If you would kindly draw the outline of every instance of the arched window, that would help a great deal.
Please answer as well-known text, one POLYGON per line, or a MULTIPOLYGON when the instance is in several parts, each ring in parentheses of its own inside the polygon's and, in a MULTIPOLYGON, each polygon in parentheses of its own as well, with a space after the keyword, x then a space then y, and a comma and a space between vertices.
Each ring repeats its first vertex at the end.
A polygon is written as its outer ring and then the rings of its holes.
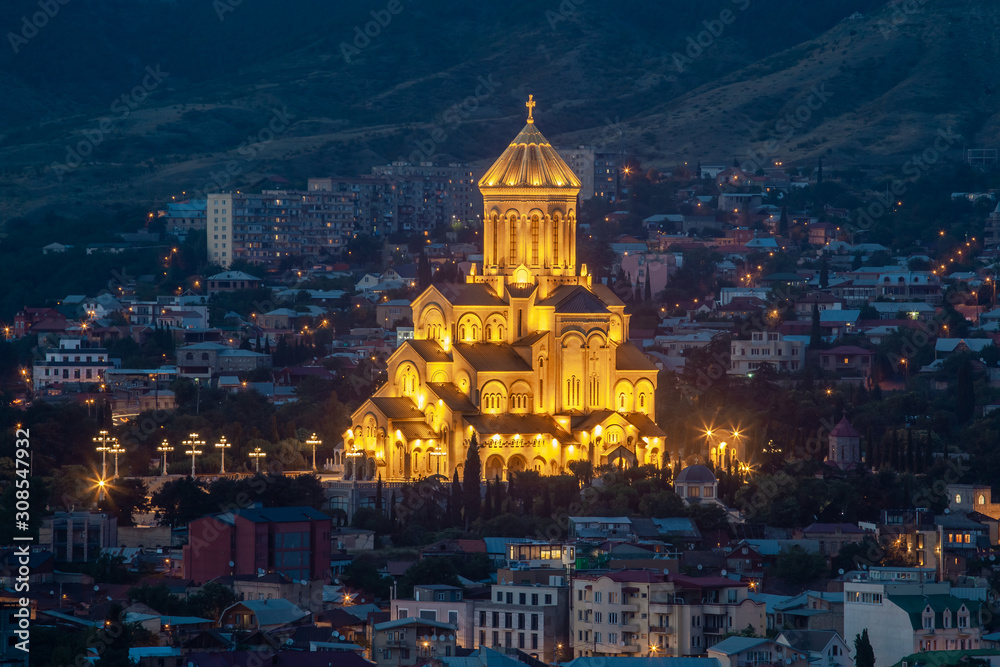
POLYGON ((186 358, 188 361, 192 361, 193 359, 193 353, 189 352, 186 354, 186 358))
POLYGON ((539 216, 533 215, 531 221, 531 261, 533 265, 538 263, 539 259, 539 216))
POLYGON ((498 325, 497 328, 497 338, 502 341, 504 337, 504 328, 502 325, 498 325))
POLYGON ((202 353, 202 359, 203 361, 207 361, 209 358, 209 357, 208 353, 202 353))
POLYGON ((626 397, 625 393, 620 393, 618 396, 618 408, 621 412, 625 410, 626 402, 626 397))
POLYGON ((509 263, 514 266, 517 262, 517 216, 512 215, 510 219, 509 230, 509 263))
POLYGON ((640 394, 639 399, 639 409, 641 410, 645 409, 645 394, 640 394))

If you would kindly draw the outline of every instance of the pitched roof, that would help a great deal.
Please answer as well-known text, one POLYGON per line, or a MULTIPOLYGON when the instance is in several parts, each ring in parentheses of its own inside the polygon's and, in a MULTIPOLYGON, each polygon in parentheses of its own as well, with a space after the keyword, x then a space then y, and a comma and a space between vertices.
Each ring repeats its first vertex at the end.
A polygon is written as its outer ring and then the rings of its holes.
POLYGON ((720 641, 707 649, 727 655, 733 655, 753 648, 759 645, 771 642, 772 640, 765 638, 760 638, 742 637, 734 636, 720 641))
POLYGON ((654 422, 645 414, 637 412, 633 412, 622 415, 638 429, 640 436, 649 437, 665 437, 666 433, 654 422))
POLYGON ((426 362, 448 362, 452 360, 452 356, 444 350, 436 340, 411 339, 405 341, 400 347, 407 346, 412 349, 426 362))
POLYGON ((802 529, 802 534, 833 534, 839 532, 843 534, 864 534, 863 530, 857 526, 849 523, 814 523, 802 529))
POLYGON ((572 436, 567 432, 549 415, 537 414, 478 414, 465 417, 465 421, 481 434, 489 434, 510 435, 519 434, 526 438, 532 434, 542 434, 557 438, 565 444, 571 440, 572 436))
POLYGON ((586 288, 578 285, 563 285, 558 287, 547 297, 537 302, 538 307, 554 307, 557 313, 606 313, 610 312, 602 299, 586 288))
POLYGON ((787 640, 784 642, 780 642, 800 651, 811 652, 819 652, 825 649, 834 638, 839 636, 836 631, 830 630, 782 630, 778 637, 787 640))
POLYGON ((426 626, 455 631, 457 630, 456 626, 441 622, 417 617, 412 616, 374 625, 373 628, 375 632, 414 625, 426 626))
POLYGON ((616 349, 616 370, 641 370, 658 371, 657 366, 650 360, 648 356, 632 343, 626 343, 619 345, 616 349))
POLYGON ((432 286, 453 305, 458 306, 504 306, 508 305, 485 283, 439 283, 432 286))
POLYGON ((373 397, 369 399, 379 411, 389 419, 394 421, 407 420, 423 420, 424 416, 409 397, 373 397))
POLYGON ((255 615, 258 626, 267 626, 289 624, 310 616, 310 612, 301 609, 286 599, 280 598, 261 600, 245 600, 237 603, 228 608, 223 612, 223 616, 232 608, 241 605, 255 615))
POLYGON ((419 421, 409 421, 405 422, 393 424, 402 436, 408 441, 419 439, 424 440, 431 439, 439 437, 439 434, 433 430, 430 426, 423 422, 419 421))
POLYGON ((523 372, 532 370, 530 364, 514 350, 513 346, 503 343, 454 343, 453 350, 462 357, 476 370, 480 372, 523 372))
POLYGON ((313 520, 324 520, 329 521, 330 517, 311 507, 300 506, 295 507, 247 508, 239 508, 235 510, 217 515, 224 520, 234 515, 255 523, 278 523, 299 522, 313 520))
POLYGON ((929 605, 935 617, 934 627, 943 627, 943 611, 950 610, 954 615, 964 605, 970 613, 970 625, 976 628, 976 620, 980 603, 975 601, 944 594, 920 595, 896 595, 890 594, 888 597, 890 601, 909 615, 913 630, 923 628, 922 614, 929 605))
POLYGON ((460 412, 476 412, 477 408, 465 394, 459 390, 457 386, 452 383, 428 383, 428 387, 433 394, 439 399, 443 401, 446 406, 453 411, 460 412))
POLYGON ((860 437, 860 433, 855 430, 845 416, 831 431, 829 435, 833 437, 860 437))

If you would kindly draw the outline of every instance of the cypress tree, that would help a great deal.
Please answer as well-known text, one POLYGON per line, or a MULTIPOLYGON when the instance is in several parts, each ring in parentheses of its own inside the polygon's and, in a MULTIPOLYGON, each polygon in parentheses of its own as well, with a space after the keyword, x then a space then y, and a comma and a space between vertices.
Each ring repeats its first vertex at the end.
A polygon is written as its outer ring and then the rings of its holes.
POLYGON ((823 184, 823 168, 822 157, 820 157, 818 161, 817 180, 817 185, 823 184))
POLYGON ((820 320, 820 315, 817 303, 814 303, 812 310, 812 318, 810 336, 809 348, 814 350, 819 348, 822 343, 822 332, 820 320))
POLYGON ((448 498, 450 506, 449 519, 452 525, 459 525, 461 522, 461 510, 463 494, 462 486, 459 480, 457 468, 453 474, 451 493, 448 498))
POLYGON ((395 488, 392 492, 390 499, 390 520, 391 524, 395 529, 397 522, 397 498, 395 488))
POLYGON ((381 474, 380 472, 377 479, 375 499, 376 509, 378 512, 382 513, 384 512, 383 503, 383 484, 381 474))
POLYGON ((647 302, 651 301, 652 297, 651 285, 650 272, 650 268, 647 262, 645 273, 644 294, 644 298, 647 302))
POLYGON ((486 483, 486 491, 483 506, 482 516, 484 520, 488 520, 492 519, 494 515, 492 503, 493 494, 491 481, 487 480, 486 483))
POLYGON ((786 237, 787 239, 789 232, 789 220, 787 206, 782 206, 779 222, 779 226, 778 230, 779 236, 786 237))
POLYGON ((465 514, 465 522, 466 530, 480 515, 480 491, 481 463, 477 435, 473 433, 467 452, 466 460, 463 472, 463 490, 465 514))
POLYGON ((826 289, 829 285, 829 274, 828 259, 826 255, 824 254, 821 259, 819 279, 821 289, 826 289))

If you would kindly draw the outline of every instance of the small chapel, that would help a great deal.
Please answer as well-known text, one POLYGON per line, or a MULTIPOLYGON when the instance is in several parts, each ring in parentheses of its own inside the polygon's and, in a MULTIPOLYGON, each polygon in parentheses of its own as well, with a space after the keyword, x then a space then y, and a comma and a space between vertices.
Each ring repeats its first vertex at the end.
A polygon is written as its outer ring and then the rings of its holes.
POLYGON ((533 469, 544 475, 561 474, 573 460, 627 467, 662 463, 664 433, 655 423, 656 366, 629 338, 629 318, 623 302, 605 285, 593 281, 585 265, 577 266, 576 248, 577 200, 581 182, 538 129, 533 118, 534 100, 529 97, 527 123, 477 184, 484 198, 483 262, 472 267, 464 284, 433 284, 412 301, 414 337, 402 343, 388 359, 388 381, 356 410, 334 460, 343 463, 344 479, 402 481, 461 472, 472 436, 477 438, 485 480, 506 479, 510 473, 533 469))

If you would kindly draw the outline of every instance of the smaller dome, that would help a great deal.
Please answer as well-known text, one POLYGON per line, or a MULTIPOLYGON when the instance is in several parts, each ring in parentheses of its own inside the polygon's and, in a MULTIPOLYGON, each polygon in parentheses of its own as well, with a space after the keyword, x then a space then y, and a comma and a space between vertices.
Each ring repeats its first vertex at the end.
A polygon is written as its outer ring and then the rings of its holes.
POLYGON ((701 465, 694 465, 685 468, 679 473, 675 481, 679 483, 695 483, 699 484, 712 483, 717 483, 717 478, 708 467, 701 465))

